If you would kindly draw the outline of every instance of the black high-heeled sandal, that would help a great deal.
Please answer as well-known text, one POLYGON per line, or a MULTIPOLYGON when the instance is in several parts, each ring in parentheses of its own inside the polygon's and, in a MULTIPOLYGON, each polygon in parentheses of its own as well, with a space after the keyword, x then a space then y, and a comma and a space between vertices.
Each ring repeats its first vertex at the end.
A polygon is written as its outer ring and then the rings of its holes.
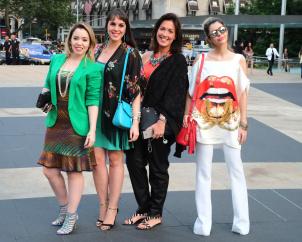
MULTIPOLYGON (((103 219, 102 221, 99 217, 96 222, 96 227, 100 227, 103 223, 103 219)), ((107 207, 108 206, 108 202, 107 202, 103 204, 101 202, 100 207, 107 207)))
POLYGON ((162 217, 159 215, 155 215, 157 216, 149 216, 143 220, 140 224, 137 225, 136 229, 141 230, 150 230, 159 225, 162 223, 162 217), (154 220, 159 218, 160 222, 152 225, 149 224, 150 220, 154 220))
POLYGON ((117 211, 115 216, 113 224, 108 224, 102 223, 102 224, 99 228, 104 231, 107 231, 112 229, 115 225, 116 219, 119 209, 117 208, 112 208, 108 207, 108 210, 115 210, 117 211))

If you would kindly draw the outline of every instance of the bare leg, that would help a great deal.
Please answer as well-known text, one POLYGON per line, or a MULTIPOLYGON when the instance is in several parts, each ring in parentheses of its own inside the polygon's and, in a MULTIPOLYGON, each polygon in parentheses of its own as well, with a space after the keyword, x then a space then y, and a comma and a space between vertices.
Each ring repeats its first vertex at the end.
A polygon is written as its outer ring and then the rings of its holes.
POLYGON ((93 173, 93 177, 95 186, 99 201, 100 205, 99 212, 99 216, 98 218, 100 221, 104 221, 104 218, 106 214, 107 209, 108 191, 108 173, 106 165, 106 153, 104 149, 100 148, 94 148, 97 166, 94 167, 93 173))
MULTIPOLYGON (((117 210, 118 206, 124 178, 124 165, 123 161, 124 159, 124 155, 123 151, 110 151, 108 152, 110 164, 109 173, 109 203, 108 208, 112 209, 108 209, 104 220, 104 224, 113 224, 117 213, 117 210)), ((106 225, 101 227, 103 229, 107 229, 106 225)))
POLYGON ((78 206, 80 202, 83 191, 84 185, 84 181, 83 174, 80 172, 69 172, 67 173, 68 179, 68 212, 71 213, 76 213, 78 206))
POLYGON ((67 192, 65 182, 60 170, 55 168, 51 168, 43 167, 43 172, 46 177, 48 180, 51 187, 54 192, 58 202, 60 206, 63 206, 67 204, 68 203, 67 192))

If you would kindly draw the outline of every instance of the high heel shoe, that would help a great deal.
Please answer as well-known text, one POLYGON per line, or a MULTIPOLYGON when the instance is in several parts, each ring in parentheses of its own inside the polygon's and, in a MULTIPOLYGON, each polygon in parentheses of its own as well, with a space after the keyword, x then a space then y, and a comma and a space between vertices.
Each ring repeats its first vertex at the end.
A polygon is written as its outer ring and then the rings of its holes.
POLYGON ((58 231, 57 229, 57 234, 60 235, 66 235, 71 233, 76 229, 76 225, 78 218, 78 217, 77 213, 69 213, 67 212, 64 222, 62 226, 58 231))
POLYGON ((63 206, 60 206, 60 209, 58 217, 53 221, 51 223, 52 226, 62 226, 64 222, 67 212, 67 210, 68 204, 67 204, 63 206))
POLYGON ((104 231, 111 230, 115 225, 116 218, 119 210, 118 208, 112 208, 108 207, 108 210, 112 210, 115 211, 116 209, 116 213, 113 224, 107 224, 103 223, 100 227, 100 229, 104 231))
MULTIPOLYGON (((100 227, 103 223, 103 220, 99 217, 96 222, 96 227, 100 227)), ((101 203, 100 205, 100 209, 103 207, 105 207, 107 211, 108 203, 108 202, 104 203, 101 203)))

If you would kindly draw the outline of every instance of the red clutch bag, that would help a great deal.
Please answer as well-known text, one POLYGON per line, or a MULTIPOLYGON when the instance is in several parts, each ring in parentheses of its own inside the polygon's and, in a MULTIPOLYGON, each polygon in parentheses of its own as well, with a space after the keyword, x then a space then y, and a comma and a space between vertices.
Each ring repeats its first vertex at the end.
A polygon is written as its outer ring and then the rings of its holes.
POLYGON ((197 85, 200 81, 201 74, 204 62, 204 54, 202 54, 200 66, 198 71, 194 89, 194 92, 191 104, 190 103, 189 116, 187 122, 187 127, 182 127, 179 133, 176 138, 177 143, 182 145, 188 147, 188 153, 192 155, 195 151, 196 141, 196 122, 192 117, 192 111, 195 104, 197 91, 196 90, 197 85))

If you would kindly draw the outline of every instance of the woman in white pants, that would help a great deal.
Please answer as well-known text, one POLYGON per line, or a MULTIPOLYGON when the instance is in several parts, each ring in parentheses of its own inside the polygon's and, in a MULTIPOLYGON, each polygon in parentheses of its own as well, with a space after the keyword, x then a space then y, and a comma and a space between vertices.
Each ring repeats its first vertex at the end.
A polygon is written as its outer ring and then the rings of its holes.
POLYGON ((250 224, 249 220, 248 201, 246 184, 240 152, 242 144, 246 141, 247 133, 247 94, 249 86, 249 81, 246 75, 246 63, 244 57, 240 54, 233 53, 228 47, 228 31, 221 19, 215 18, 207 18, 204 23, 204 30, 207 37, 207 41, 211 46, 214 49, 205 55, 199 83, 195 84, 202 57, 198 57, 196 62, 192 68, 192 74, 190 82, 189 95, 187 95, 186 115, 184 117, 184 126, 187 126, 188 113, 189 107, 194 94, 196 99, 192 113, 192 117, 197 123, 196 137, 197 143, 196 198, 196 204, 198 216, 194 225, 194 233, 200 235, 209 236, 211 231, 212 223, 211 186, 211 172, 213 152, 213 148, 222 148, 224 153, 226 163, 231 181, 233 208, 234 217, 233 222, 232 231, 244 235, 249 233, 250 224))

